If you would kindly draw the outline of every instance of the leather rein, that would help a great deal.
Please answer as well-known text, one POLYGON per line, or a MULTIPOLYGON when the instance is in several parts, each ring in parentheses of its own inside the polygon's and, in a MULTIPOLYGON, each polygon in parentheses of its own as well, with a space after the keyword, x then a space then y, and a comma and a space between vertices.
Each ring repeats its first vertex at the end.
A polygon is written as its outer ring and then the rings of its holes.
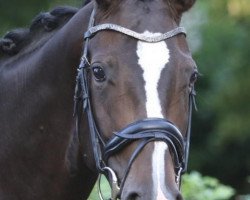
MULTIPOLYGON (((82 114, 86 112, 93 150, 94 158, 99 175, 104 174, 111 182, 111 200, 117 199, 120 195, 132 164, 142 150, 149 142, 156 141, 163 141, 169 146, 174 163, 176 176, 176 181, 179 186, 181 181, 180 179, 182 174, 186 172, 188 160, 191 129, 192 105, 195 104, 194 98, 195 92, 193 88, 190 92, 189 97, 189 105, 188 124, 185 137, 183 137, 181 133, 173 123, 167 120, 158 118, 146 118, 128 125, 128 126, 116 133, 114 135, 106 144, 98 131, 92 111, 89 87, 88 78, 88 73, 90 66, 87 56, 89 43, 90 39, 98 32, 107 30, 121 33, 135 39, 151 43, 159 42, 175 36, 179 34, 186 34, 184 27, 178 27, 166 33, 154 36, 147 36, 143 34, 135 32, 131 30, 115 24, 102 24, 94 26, 95 18, 95 11, 93 10, 90 19, 88 29, 84 36, 84 48, 80 63, 76 80, 75 97, 74 114, 76 117, 76 124, 78 136, 80 133, 79 128, 82 114), (109 157, 115 154, 124 148, 133 141, 139 141, 139 143, 135 150, 132 154, 129 161, 122 180, 118 181, 117 177, 114 171, 106 164, 109 157)), ((103 199, 101 192, 99 191, 100 198, 103 199)))

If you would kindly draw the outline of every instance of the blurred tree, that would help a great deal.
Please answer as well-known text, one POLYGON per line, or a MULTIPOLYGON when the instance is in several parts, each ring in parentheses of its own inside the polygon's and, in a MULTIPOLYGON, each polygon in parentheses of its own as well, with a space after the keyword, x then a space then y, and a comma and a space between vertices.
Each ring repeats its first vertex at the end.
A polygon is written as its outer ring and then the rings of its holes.
POLYGON ((198 85, 198 95, 197 99, 199 107, 199 112, 195 114, 193 133, 193 147, 191 161, 193 168, 197 169, 211 176, 215 176, 219 178, 227 184, 231 184, 241 192, 250 192, 249 176, 250 176, 250 109, 250 78, 250 67, 249 69, 250 59, 249 55, 250 49, 250 42, 249 38, 250 26, 250 5, 245 3, 249 0, 219 0, 221 1, 214 0, 206 2, 208 11, 208 20, 202 29, 202 43, 201 47, 195 54, 195 58, 203 75, 198 85))
POLYGON ((4 0, 0 0, 0 12, 1 10, 0 19, 0 25, 1 23, 0 31, 0 35, 2 35, 12 28, 28 26, 32 19, 39 13, 45 11, 47 11, 53 7, 59 5, 67 5, 76 6, 80 7, 84 1, 85 0, 42 0, 44 1, 38 0, 10 0, 6 1, 4 0))
POLYGON ((27 26, 28 24, 34 16, 43 10, 47 10, 50 0, 45 0, 41 1, 37 0, 28 0, 24 1, 16 0, 10 0, 6 1, 4 0, 0 0, 1 18, 0 17, 1 30, 1 34, 7 31, 9 28, 23 26, 27 26))

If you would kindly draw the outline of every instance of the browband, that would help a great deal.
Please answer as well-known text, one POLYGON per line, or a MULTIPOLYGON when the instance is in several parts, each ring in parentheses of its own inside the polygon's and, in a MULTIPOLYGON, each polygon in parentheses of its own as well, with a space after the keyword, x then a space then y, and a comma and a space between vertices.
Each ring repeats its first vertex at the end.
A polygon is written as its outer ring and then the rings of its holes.
POLYGON ((110 30, 122 33, 129 36, 139 40, 151 43, 154 43, 162 41, 177 35, 178 34, 182 33, 186 35, 186 32, 184 27, 178 27, 172 30, 162 34, 160 32, 159 35, 149 36, 143 33, 139 33, 126 28, 115 24, 106 23, 108 24, 102 24, 91 27, 84 35, 84 39, 92 37, 95 34, 100 31, 106 30, 110 30))

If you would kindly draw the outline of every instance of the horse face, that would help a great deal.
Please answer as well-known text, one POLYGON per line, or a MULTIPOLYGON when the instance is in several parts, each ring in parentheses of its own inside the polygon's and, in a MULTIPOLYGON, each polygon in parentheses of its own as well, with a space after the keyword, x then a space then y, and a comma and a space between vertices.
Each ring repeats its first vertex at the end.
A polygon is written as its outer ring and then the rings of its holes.
MULTIPOLYGON (((197 76, 197 70, 186 43, 185 35, 181 34, 166 40, 155 43, 143 42, 114 31, 103 31, 98 33, 90 40, 89 55, 91 66, 91 100, 96 123, 103 137, 107 140, 113 137, 114 133, 119 131, 133 122, 143 119, 166 119, 174 123, 184 136, 188 125, 189 95, 197 76)), ((136 140, 108 158, 108 164, 116 173, 120 181, 126 176, 120 196, 123 200, 136 199, 162 199, 181 199, 177 182, 175 167, 170 149, 165 141, 153 141, 146 144, 134 158, 133 163, 129 163, 140 142, 136 140), (127 172, 128 164, 132 164, 127 172)), ((156 1, 110 1, 96 1, 98 7, 97 9, 96 24, 111 23, 119 25, 151 37, 172 30, 178 26, 181 13, 192 5, 194 1, 173 1, 172 5, 168 0, 156 1)))

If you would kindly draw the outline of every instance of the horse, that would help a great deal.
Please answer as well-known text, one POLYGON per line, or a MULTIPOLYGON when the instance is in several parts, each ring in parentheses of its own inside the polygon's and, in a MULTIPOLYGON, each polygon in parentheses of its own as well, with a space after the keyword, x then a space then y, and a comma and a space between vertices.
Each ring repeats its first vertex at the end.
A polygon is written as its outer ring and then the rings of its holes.
POLYGON ((183 200, 180 190, 181 176, 186 170, 187 165, 191 124, 192 105, 195 93, 194 87, 198 74, 197 66, 193 60, 186 41, 184 28, 179 26, 182 14, 193 6, 195 0, 93 0, 80 9, 61 7, 37 16, 28 29, 17 29, 8 33, 0 42, 0 176, 0 200, 13 200, 21 199, 30 200, 70 200, 87 199, 99 175, 104 174, 110 182, 112 194, 110 199, 133 200, 183 200))

